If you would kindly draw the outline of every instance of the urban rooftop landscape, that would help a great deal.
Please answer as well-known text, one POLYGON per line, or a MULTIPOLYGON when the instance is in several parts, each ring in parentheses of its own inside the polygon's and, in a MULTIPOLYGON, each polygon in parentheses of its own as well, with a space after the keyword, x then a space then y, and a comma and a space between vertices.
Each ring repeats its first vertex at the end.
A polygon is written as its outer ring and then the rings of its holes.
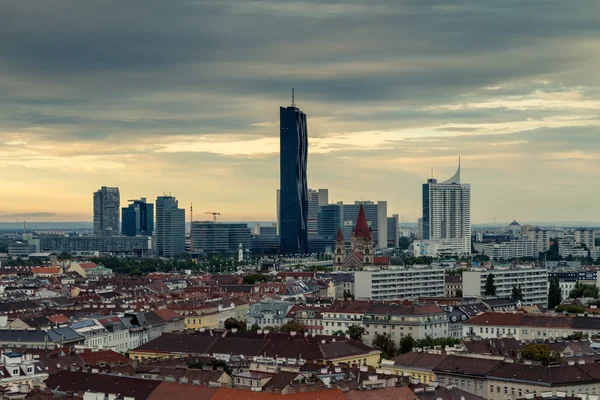
POLYGON ((600 396, 600 227, 598 178, 600 87, 597 50, 600 34, 600 3, 592 1, 462 2, 264 0, 87 2, 63 0, 51 3, 13 2, 0 5, 0 145, 0 399, 119 400, 379 400, 598 400, 600 396))

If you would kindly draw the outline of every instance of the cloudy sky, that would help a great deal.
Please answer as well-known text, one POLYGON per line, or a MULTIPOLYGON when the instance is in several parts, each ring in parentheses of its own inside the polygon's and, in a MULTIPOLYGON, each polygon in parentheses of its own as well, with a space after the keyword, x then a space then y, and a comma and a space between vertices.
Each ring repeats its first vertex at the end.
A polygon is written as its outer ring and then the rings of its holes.
POLYGON ((103 185, 120 187, 122 200, 171 192, 187 208, 192 201, 197 212, 220 211, 225 219, 272 220, 275 216, 275 195, 278 184, 278 106, 289 104, 291 87, 295 87, 298 106, 309 115, 309 188, 329 188, 331 200, 388 200, 388 210, 411 222, 420 215, 420 185, 433 172, 441 180, 453 175, 460 154, 463 181, 471 183, 473 222, 524 220, 549 221, 599 221, 600 190, 600 1, 596 0, 452 0, 372 0, 366 1, 272 0, 19 0, 0 3, 0 220, 78 221, 91 220, 92 192, 103 185))

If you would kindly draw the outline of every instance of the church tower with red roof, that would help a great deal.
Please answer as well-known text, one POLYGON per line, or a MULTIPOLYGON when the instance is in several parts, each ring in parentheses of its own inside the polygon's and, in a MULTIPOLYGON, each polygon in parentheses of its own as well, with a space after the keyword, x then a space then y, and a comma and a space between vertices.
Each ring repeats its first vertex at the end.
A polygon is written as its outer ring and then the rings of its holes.
POLYGON ((350 254, 346 255, 345 243, 341 227, 338 231, 335 243, 334 256, 334 270, 338 271, 345 270, 361 270, 366 266, 373 266, 374 262, 374 247, 372 235, 366 216, 363 205, 361 203, 356 223, 351 235, 351 249, 350 254))

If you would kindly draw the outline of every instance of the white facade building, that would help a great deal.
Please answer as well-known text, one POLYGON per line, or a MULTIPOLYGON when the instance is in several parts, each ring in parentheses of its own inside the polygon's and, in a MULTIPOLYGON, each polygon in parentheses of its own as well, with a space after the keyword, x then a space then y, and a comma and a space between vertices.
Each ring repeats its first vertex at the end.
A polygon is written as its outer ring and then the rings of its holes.
POLYGON ((435 179, 428 179, 422 189, 423 212, 422 223, 422 238, 426 240, 455 239, 450 242, 454 247, 457 253, 467 255, 471 253, 470 184, 461 184, 460 177, 460 161, 455 175, 446 181, 440 182, 435 179))
POLYGON ((589 249, 595 246, 595 231, 592 229, 579 229, 574 231, 574 236, 575 242, 579 245, 584 244, 589 249))
POLYGON ((402 268, 372 271, 359 271, 355 272, 355 297, 358 299, 381 300, 394 299, 414 299, 420 297, 443 297, 445 292, 445 287, 444 270, 440 268, 434 268, 427 266, 422 268, 402 268))
POLYGON ((506 259, 506 260, 525 257, 539 257, 539 249, 537 241, 527 240, 516 240, 512 241, 499 243, 486 243, 483 247, 483 254, 484 254, 492 259, 506 259))
POLYGON ((532 229, 527 232, 527 236, 529 240, 538 242, 538 247, 540 252, 546 252, 550 247, 550 232, 552 231, 537 228, 536 229, 532 229))
POLYGON ((528 305, 541 304, 546 305, 548 298, 548 270, 545 268, 514 268, 487 270, 472 270, 463 272, 463 297, 473 297, 478 298, 485 297, 485 286, 488 275, 491 274, 494 276, 494 282, 497 297, 511 297, 513 287, 521 287, 523 295, 522 305, 528 305))

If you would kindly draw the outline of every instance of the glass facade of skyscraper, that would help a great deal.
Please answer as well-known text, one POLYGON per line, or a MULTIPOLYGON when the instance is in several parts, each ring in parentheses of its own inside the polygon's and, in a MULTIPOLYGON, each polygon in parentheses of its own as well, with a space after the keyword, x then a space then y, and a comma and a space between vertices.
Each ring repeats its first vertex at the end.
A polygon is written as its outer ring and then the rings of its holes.
POLYGON ((280 107, 280 209, 279 213, 280 223, 280 253, 285 254, 300 254, 308 252, 308 197, 307 174, 308 139, 306 114, 293 105, 289 107, 280 107))
POLYGON ((151 203, 147 203, 145 198, 138 200, 130 200, 131 204, 127 207, 122 209, 122 224, 121 231, 123 235, 130 236, 152 236, 154 229, 154 205, 151 203))

